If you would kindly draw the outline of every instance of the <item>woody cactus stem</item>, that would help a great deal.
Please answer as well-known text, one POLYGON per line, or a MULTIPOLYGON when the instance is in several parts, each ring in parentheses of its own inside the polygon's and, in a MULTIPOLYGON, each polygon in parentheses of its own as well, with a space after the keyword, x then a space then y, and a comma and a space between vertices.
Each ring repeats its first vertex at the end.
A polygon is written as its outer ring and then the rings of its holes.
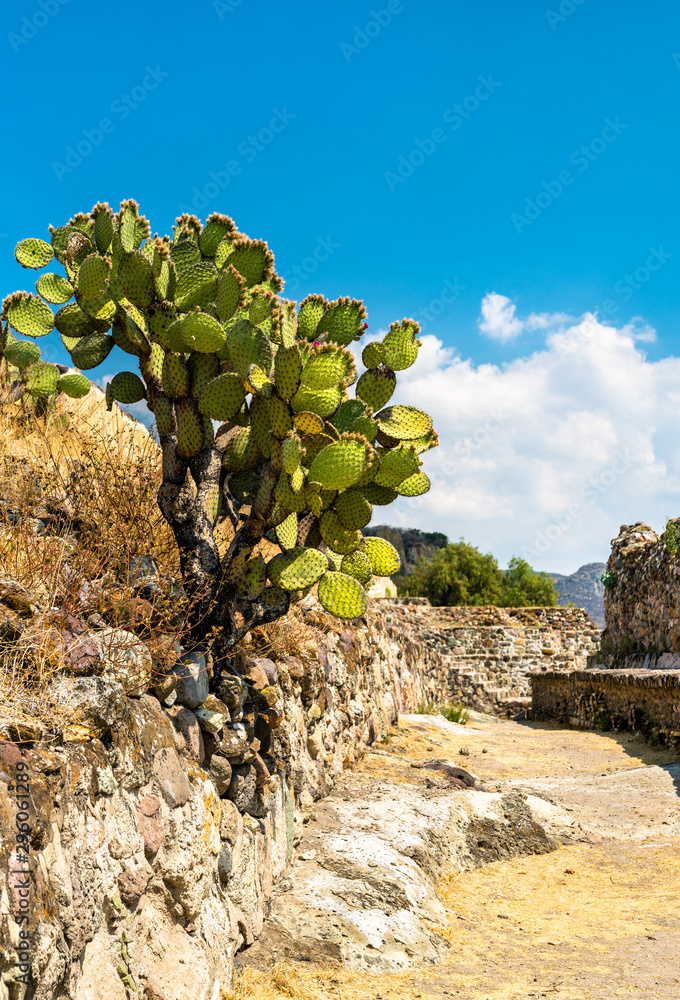
POLYGON ((116 214, 104 203, 51 231, 50 243, 32 237, 18 244, 15 257, 22 266, 40 270, 56 259, 66 274, 44 273, 36 280, 36 293, 16 292, 3 301, 2 353, 29 393, 83 395, 91 385, 82 372, 102 364, 115 344, 135 359, 140 372, 119 372, 106 387, 107 405, 145 402, 154 414, 162 448, 162 483, 157 500, 179 546, 193 640, 198 647, 211 648, 217 662, 253 627, 285 615, 292 597, 318 584, 318 597, 329 613, 349 619, 363 615, 372 575, 393 575, 399 568, 399 555, 386 541, 361 536, 375 505, 387 505, 400 496, 418 496, 430 487, 418 456, 439 443, 429 415, 414 407, 390 404, 399 372, 417 360, 419 327, 410 319, 392 325, 387 336, 364 347, 360 378, 350 345, 365 335, 365 309, 360 301, 309 296, 299 307, 281 296, 282 285, 267 244, 239 233, 231 218, 214 213, 204 225, 192 215, 178 217, 171 236, 153 236, 135 201, 126 201, 116 214), (75 366, 68 371, 42 362, 35 340, 56 328, 75 366), (226 552, 220 553, 215 538, 215 526, 228 517, 234 533, 226 552), (265 537, 281 551, 266 562, 260 548, 265 537))

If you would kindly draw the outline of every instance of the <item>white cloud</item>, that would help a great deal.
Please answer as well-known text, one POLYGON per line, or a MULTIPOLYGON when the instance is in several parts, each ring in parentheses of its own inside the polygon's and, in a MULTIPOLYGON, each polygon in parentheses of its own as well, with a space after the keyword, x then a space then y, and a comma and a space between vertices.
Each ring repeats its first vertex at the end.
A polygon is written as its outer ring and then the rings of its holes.
MULTIPOLYGON (((543 349, 502 365, 474 364, 444 346, 435 336, 425 335, 417 364, 401 374, 394 402, 410 403, 431 412, 442 446, 424 456, 424 467, 434 482, 431 492, 415 500, 399 500, 382 515, 393 524, 443 531, 452 539, 463 537, 497 556, 504 566, 513 554, 523 555, 538 568, 569 573, 585 562, 605 561, 620 524, 644 520, 661 529, 665 515, 680 515, 680 440, 676 431, 680 406, 680 359, 671 357, 655 362, 648 361, 639 345, 654 335, 650 328, 633 323, 619 329, 600 323, 590 314, 569 323, 558 313, 545 323, 546 339, 543 349)), ((513 303, 499 311, 515 323, 513 303)), ((375 509, 374 522, 380 524, 382 511, 375 509)))
POLYGON ((519 335, 524 330, 524 323, 515 317, 516 307, 506 296, 493 292, 486 295, 482 301, 481 308, 482 318, 478 321, 479 329, 489 337, 503 341, 507 341, 519 335))
POLYGON ((481 315, 478 321, 478 326, 481 332, 494 339, 506 342, 515 338, 525 331, 532 331, 546 329, 558 326, 574 320, 574 318, 565 313, 546 314, 531 313, 524 320, 516 316, 516 305, 506 296, 493 292, 487 294, 483 299, 481 305, 481 315))

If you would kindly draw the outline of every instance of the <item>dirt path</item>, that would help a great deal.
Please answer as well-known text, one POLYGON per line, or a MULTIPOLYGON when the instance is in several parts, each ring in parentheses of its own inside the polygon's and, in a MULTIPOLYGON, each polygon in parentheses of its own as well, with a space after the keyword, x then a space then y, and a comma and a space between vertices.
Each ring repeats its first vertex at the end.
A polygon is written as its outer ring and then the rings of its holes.
MULTIPOLYGON (((516 790, 529 796, 534 817, 545 811, 546 830, 558 834, 563 846, 548 853, 493 860, 473 870, 457 870, 453 863, 437 878, 437 893, 446 914, 438 931, 450 946, 441 962, 393 973, 349 968, 328 963, 258 960, 241 972, 232 997, 264 1000, 290 996, 304 1000, 385 1000, 457 996, 478 1000, 513 1000, 530 997, 560 997, 564 1000, 607 1000, 615 996, 651 1000, 676 1000, 680 995, 680 764, 677 754, 655 749, 630 734, 580 732, 544 724, 501 723, 477 715, 465 728, 447 723, 440 717, 404 716, 387 745, 374 749, 319 809, 307 826, 301 854, 330 837, 349 804, 363 797, 381 830, 379 806, 388 787, 396 788, 405 804, 416 794, 432 796, 433 807, 453 795, 438 771, 421 767, 426 762, 443 760, 468 769, 499 802, 516 790)), ((483 853, 485 833, 478 838, 483 853)))

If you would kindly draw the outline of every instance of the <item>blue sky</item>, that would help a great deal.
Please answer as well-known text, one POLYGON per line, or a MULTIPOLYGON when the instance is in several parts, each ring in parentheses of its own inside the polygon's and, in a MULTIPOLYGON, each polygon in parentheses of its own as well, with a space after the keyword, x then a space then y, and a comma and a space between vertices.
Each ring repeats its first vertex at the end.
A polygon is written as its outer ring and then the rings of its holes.
MULTIPOLYGON (((550 367, 556 337, 596 310, 602 327, 618 330, 615 353, 628 336, 641 372, 655 375, 678 354, 678 103, 680 99, 680 8, 668 0, 641 5, 630 0, 582 0, 457 3, 446 0, 279 4, 232 0, 194 4, 26 0, 3 10, 6 137, 13 139, 3 160, 4 194, 0 224, 0 273, 4 293, 32 284, 12 256, 14 244, 102 201, 135 197, 156 231, 167 232, 183 206, 228 213, 250 236, 268 239, 293 299, 317 290, 330 298, 348 294, 366 301, 371 334, 408 315, 420 319, 442 373, 468 387, 492 364, 503 396, 514 371, 536 357, 550 367)), ((538 517, 557 515, 570 498, 569 470, 560 465, 566 414, 590 414, 596 428, 598 384, 564 368, 557 382, 564 397, 554 454, 540 459, 539 480, 548 465, 563 493, 546 501, 540 489, 518 500, 509 519, 486 515, 482 498, 476 516, 449 504, 457 484, 439 486, 448 503, 412 513, 414 522, 466 537, 508 559, 527 539, 512 528, 527 502, 538 517)), ((615 519, 663 518, 680 496, 673 446, 649 414, 640 462, 664 465, 663 483, 645 493, 643 476, 631 491, 630 510, 617 510, 618 485, 587 518, 595 533, 585 541, 581 528, 568 532, 540 557, 546 568, 574 569, 580 560, 605 558, 615 519)), ((442 457, 476 429, 441 405, 442 457)), ((622 426, 610 404, 607 416, 619 448, 622 426)), ((586 432, 573 457, 597 452, 586 432)), ((113 353, 105 364, 108 374, 128 364, 113 353)), ((510 483, 498 469, 498 495, 509 495, 510 483)), ((461 470, 474 495, 474 463, 461 470)), ((578 341, 566 368, 586 355, 578 341)), ((52 359, 66 360, 58 343, 52 359)))

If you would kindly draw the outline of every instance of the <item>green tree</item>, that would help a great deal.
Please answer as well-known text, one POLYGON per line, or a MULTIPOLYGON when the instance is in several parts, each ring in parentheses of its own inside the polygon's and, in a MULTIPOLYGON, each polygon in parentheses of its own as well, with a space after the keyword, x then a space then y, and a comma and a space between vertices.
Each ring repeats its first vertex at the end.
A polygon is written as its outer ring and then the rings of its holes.
POLYGON ((518 557, 513 557, 510 561, 507 569, 503 575, 503 583, 502 602, 500 606, 507 607, 524 607, 557 606, 558 594, 553 581, 547 573, 534 571, 527 561, 518 557))
POLYGON ((558 596, 552 579, 545 573, 535 572, 526 561, 518 557, 511 558, 507 571, 503 572, 492 554, 483 554, 475 547, 461 539, 458 543, 452 543, 440 550, 432 560, 420 560, 412 575, 398 578, 399 593, 404 596, 424 596, 435 606, 490 605, 501 607, 556 606, 558 596))
POLYGON ((478 549, 461 538, 458 543, 451 543, 437 553, 431 561, 420 560, 412 574, 398 580, 399 593, 405 596, 424 596, 435 606, 478 605, 498 605, 502 595, 503 575, 494 556, 490 554, 483 555, 478 549))

